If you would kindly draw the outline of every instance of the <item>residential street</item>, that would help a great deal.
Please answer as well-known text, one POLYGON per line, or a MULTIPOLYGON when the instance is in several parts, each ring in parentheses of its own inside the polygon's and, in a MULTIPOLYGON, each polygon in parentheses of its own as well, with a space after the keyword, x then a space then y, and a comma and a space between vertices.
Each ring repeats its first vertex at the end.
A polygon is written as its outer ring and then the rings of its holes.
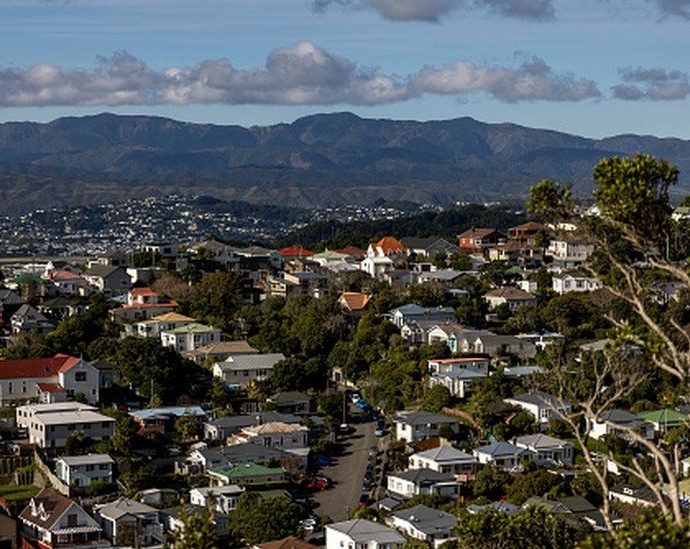
POLYGON ((335 484, 334 488, 316 493, 313 498, 318 505, 314 511, 321 517, 328 516, 335 521, 348 519, 348 513, 358 505, 359 498, 362 492, 361 487, 367 466, 369 449, 377 444, 377 439, 374 434, 376 422, 370 421, 365 423, 355 424, 356 431, 348 436, 344 453, 335 460, 333 465, 322 469, 322 473, 332 479, 335 484))

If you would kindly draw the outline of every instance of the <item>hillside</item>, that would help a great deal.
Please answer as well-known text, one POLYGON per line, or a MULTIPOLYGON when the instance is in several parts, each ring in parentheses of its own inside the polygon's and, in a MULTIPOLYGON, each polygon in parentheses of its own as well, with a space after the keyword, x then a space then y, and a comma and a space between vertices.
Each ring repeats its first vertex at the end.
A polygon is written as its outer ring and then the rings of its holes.
POLYGON ((684 173, 690 173, 690 141, 630 135, 594 140, 548 130, 533 129, 510 124, 485 124, 469 118, 423 122, 364 119, 348 113, 307 116, 292 123, 250 128, 187 123, 157 117, 102 115, 78 118, 62 118, 49 123, 0 123, 0 214, 24 212, 39 207, 69 206, 176 192, 204 194, 220 198, 302 206, 347 203, 369 203, 378 198, 440 203, 456 200, 491 200, 525 196, 530 184, 547 177, 571 181, 581 190, 587 187, 592 166, 601 156, 647 152, 676 162, 684 173))

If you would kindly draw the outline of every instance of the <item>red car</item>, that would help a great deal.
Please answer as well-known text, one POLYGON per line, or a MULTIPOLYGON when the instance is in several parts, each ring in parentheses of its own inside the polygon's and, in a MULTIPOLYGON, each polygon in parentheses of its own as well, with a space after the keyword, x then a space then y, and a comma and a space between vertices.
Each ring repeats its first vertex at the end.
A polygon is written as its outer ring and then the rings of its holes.
POLYGON ((317 478, 310 481, 307 486, 311 490, 323 490, 329 488, 331 485, 327 479, 323 478, 317 478))

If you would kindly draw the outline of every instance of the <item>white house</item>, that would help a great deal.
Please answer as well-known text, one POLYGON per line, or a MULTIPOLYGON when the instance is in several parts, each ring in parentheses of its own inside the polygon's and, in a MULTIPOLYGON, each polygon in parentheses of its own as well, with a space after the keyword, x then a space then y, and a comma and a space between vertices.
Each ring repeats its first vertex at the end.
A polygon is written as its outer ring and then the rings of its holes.
POLYGON ((429 381, 429 386, 441 385, 447 388, 451 395, 462 399, 467 397, 471 390, 473 384, 479 380, 485 379, 488 375, 471 370, 454 370, 443 373, 435 373, 430 376, 429 381))
POLYGON ((157 509, 143 503, 125 497, 121 497, 112 502, 94 506, 95 515, 100 522, 106 538, 116 546, 132 546, 137 542, 143 547, 154 545, 160 546, 165 540, 165 532, 157 509))
POLYGON ((90 454, 78 456, 64 456, 59 458, 56 462, 55 468, 57 477, 61 479, 66 485, 77 487, 85 487, 90 486, 93 481, 99 481, 110 483, 113 481, 113 466, 116 462, 107 454, 90 454))
POLYGON ((457 497, 459 490, 458 480, 454 474, 437 472, 431 469, 409 469, 407 471, 388 475, 387 480, 387 489, 389 493, 405 498, 410 498, 417 495, 442 495, 452 497, 457 497))
MULTIPOLYGON (((68 437, 72 434, 78 432, 83 432, 86 437, 95 440, 109 440, 113 437, 116 420, 112 417, 106 416, 90 409, 72 409, 65 410, 61 403, 43 405, 39 413, 33 413, 29 420, 28 428, 29 442, 44 448, 51 447, 61 448, 65 446, 68 437)), ((19 408, 17 412, 19 418, 19 408)))
POLYGON ((594 246, 590 244, 579 242, 572 242, 564 240, 554 240, 549 243, 546 254, 554 258, 555 262, 568 268, 580 265, 587 261, 594 251, 594 246))
POLYGON ((245 388, 255 382, 265 381, 276 364, 286 357, 281 353, 270 353, 268 354, 247 354, 231 355, 221 362, 216 362, 213 367, 213 375, 223 380, 228 387, 245 388))
POLYGON ((391 310, 385 316, 400 329, 405 323, 421 320, 433 321, 440 324, 457 321, 453 307, 424 307, 414 304, 407 304, 391 310))
POLYGON ((244 493, 245 489, 237 485, 230 485, 226 486, 201 487, 190 490, 190 503, 197 506, 204 507, 212 506, 214 510, 220 513, 228 514, 236 508, 240 496, 244 493))
POLYGON ((515 311, 524 306, 536 303, 535 296, 518 288, 510 287, 504 287, 491 290, 484 295, 484 299, 487 303, 491 311, 502 305, 507 305, 510 311, 515 311))
POLYGON ((418 505, 407 509, 397 511, 392 514, 389 520, 389 524, 403 532, 410 537, 427 543, 432 547, 437 547, 451 539, 453 530, 457 524, 457 516, 422 505, 418 505))
POLYGON ((357 519, 331 524, 325 526, 326 549, 401 549, 406 542, 406 538, 395 530, 382 524, 363 519, 357 519))
POLYGON ((82 359, 62 354, 58 354, 50 358, 41 358, 0 360, 0 405, 38 399, 46 403, 63 400, 65 396, 75 396, 81 393, 85 400, 91 403, 95 403, 99 400, 100 376, 99 371, 89 363, 82 359))
POLYGON ((491 464, 507 471, 514 471, 520 469, 520 461, 529 455, 527 450, 507 442, 498 442, 477 448, 472 452, 480 464, 491 464))
POLYGON ((192 351, 204 346, 219 343, 221 336, 221 330, 198 323, 189 323, 170 330, 165 330, 160 333, 162 347, 172 347, 179 352, 192 351))
POLYGON ((420 411, 418 412, 398 412, 395 419, 396 429, 396 438, 408 442, 414 442, 439 435, 439 430, 442 425, 447 425, 456 433, 459 427, 456 419, 427 411, 420 411))
POLYGON ((579 275, 563 274, 561 275, 554 275, 552 278, 552 288, 554 292, 560 295, 563 295, 570 292, 592 292, 602 287, 601 282, 595 278, 579 275))
POLYGON ((525 393, 503 400, 508 404, 522 408, 531 414, 534 418, 536 423, 542 426, 546 426, 553 419, 558 419, 572 410, 572 406, 568 401, 541 391, 536 391, 525 393))
POLYGON ((272 422, 263 424, 251 426, 243 428, 240 432, 230 437, 228 443, 232 445, 251 443, 267 447, 283 449, 300 449, 308 447, 308 439, 309 429, 305 426, 297 424, 290 424, 279 422, 272 422))
POLYGON ((625 430, 631 430, 637 433, 646 439, 654 439, 654 426, 650 423, 646 422, 643 418, 629 411, 618 409, 613 409, 602 412, 593 422, 588 437, 598 440, 605 436, 610 435, 617 436, 626 440, 631 440, 631 435, 625 430))
POLYGON ((80 506, 72 500, 60 494, 51 488, 46 488, 31 499, 29 503, 19 515, 25 546, 50 548, 55 547, 107 547, 111 545, 102 536, 102 530, 98 523, 80 506))
POLYGON ((152 337, 159 338, 161 333, 165 331, 170 331, 189 324, 196 323, 195 319, 175 312, 168 312, 153 317, 149 319, 137 322, 132 325, 127 325, 126 328, 129 327, 132 334, 141 337, 152 337))
POLYGON ((522 448, 529 451, 531 459, 538 465, 543 466, 543 465, 572 466, 574 458, 574 447, 572 443, 542 434, 536 434, 517 437, 514 441, 515 446, 522 448))
POLYGON ((443 473, 449 473, 458 475, 463 474, 471 474, 475 472, 477 465, 477 459, 473 456, 457 449, 451 446, 441 446, 432 449, 416 453, 411 455, 408 462, 410 469, 428 469, 443 473))
POLYGON ((373 278, 379 279, 387 272, 394 268, 394 262, 388 257, 367 257, 360 262, 360 269, 368 274, 373 278))

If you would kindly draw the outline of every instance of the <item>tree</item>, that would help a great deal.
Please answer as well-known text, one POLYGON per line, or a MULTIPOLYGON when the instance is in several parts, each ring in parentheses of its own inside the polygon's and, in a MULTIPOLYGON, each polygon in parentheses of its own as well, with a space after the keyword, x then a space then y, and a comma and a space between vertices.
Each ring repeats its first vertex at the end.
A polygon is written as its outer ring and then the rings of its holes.
POLYGON ((233 315, 239 308, 242 300, 242 286, 239 275, 220 271, 204 276, 196 286, 196 292, 183 307, 190 315, 225 331, 229 329, 233 315))
MULTIPOLYGON (((688 335, 688 315, 659 297, 659 285, 673 282, 679 289, 680 300, 690 287, 690 276, 682 262, 688 255, 688 238, 682 225, 674 222, 670 215, 669 188, 678 181, 678 169, 665 161, 641 155, 628 158, 611 158, 600 161, 594 169, 595 190, 592 194, 597 215, 586 215, 584 206, 575 205, 569 187, 543 181, 530 192, 529 210, 538 217, 552 221, 564 221, 577 228, 578 239, 591 243, 596 249, 588 266, 589 273, 601 281, 610 297, 605 309, 593 310, 593 316, 605 319, 611 345, 576 366, 575 353, 565 352, 554 358, 545 383, 555 393, 576 405, 572 413, 561 417, 577 440, 587 467, 601 487, 604 519, 617 544, 625 536, 613 531, 605 460, 596 460, 586 444, 585 437, 594 422, 600 420, 603 412, 618 407, 626 408, 639 399, 653 399, 659 406, 658 394, 648 388, 674 385, 674 395, 690 395, 690 339, 688 335), (642 350, 642 355, 629 352, 631 344, 642 350)), ((686 523, 678 485, 680 473, 679 460, 686 446, 679 440, 668 443, 647 440, 633 429, 623 428, 618 430, 636 446, 638 455, 633 457, 627 448, 608 448, 608 461, 616 464, 627 480, 649 487, 654 494, 662 514, 681 528, 686 523), (665 486, 663 494, 657 486, 665 486)))
POLYGON ((188 440, 199 437, 203 432, 203 422, 200 416, 188 414, 186 414, 179 417, 175 422, 175 429, 181 434, 183 438, 188 440))
POLYGON ((425 410, 433 412, 439 412, 450 403, 451 397, 450 392, 444 385, 434 385, 426 390, 421 403, 421 407, 425 410))
POLYGON ((67 437, 65 444, 65 455, 71 456, 87 454, 94 441, 88 437, 81 431, 75 431, 67 437))
POLYGON ((182 525, 171 532, 169 539, 165 546, 170 549, 216 549, 218 545, 213 518, 214 513, 210 507, 190 510, 183 501, 179 519, 182 525))
POLYGON ((508 473, 490 465, 484 465, 478 472, 472 485, 472 492, 475 497, 485 497, 491 500, 495 500, 502 496, 511 483, 512 478, 508 473))
POLYGON ((309 388, 320 388, 324 386, 326 379, 326 369, 319 358, 313 357, 305 361, 295 358, 289 358, 279 361, 274 367, 270 375, 270 380, 272 388, 285 391, 300 390, 305 390, 309 388))
POLYGON ((241 495, 238 501, 237 507, 231 516, 231 525, 236 534, 248 544, 254 544, 283 538, 295 533, 303 513, 299 505, 282 496, 271 496, 264 498, 256 493, 247 492, 241 495))
POLYGON ((507 497, 510 502, 517 505, 521 505, 528 499, 533 496, 543 496, 559 485, 560 481, 558 475, 551 474, 546 470, 541 468, 530 472, 526 472, 516 477, 512 484, 507 488, 507 497))
POLYGON ((117 452, 123 455, 130 455, 135 447, 135 440, 137 431, 139 426, 133 418, 127 414, 123 414, 117 419, 112 444, 113 449, 117 452))
POLYGON ((671 549, 684 549, 690 546, 690 523, 683 521, 679 524, 655 510, 647 511, 642 517, 632 521, 626 521, 623 527, 617 530, 614 537, 607 534, 593 534, 578 545, 578 549, 636 549, 640 547, 671 549))

